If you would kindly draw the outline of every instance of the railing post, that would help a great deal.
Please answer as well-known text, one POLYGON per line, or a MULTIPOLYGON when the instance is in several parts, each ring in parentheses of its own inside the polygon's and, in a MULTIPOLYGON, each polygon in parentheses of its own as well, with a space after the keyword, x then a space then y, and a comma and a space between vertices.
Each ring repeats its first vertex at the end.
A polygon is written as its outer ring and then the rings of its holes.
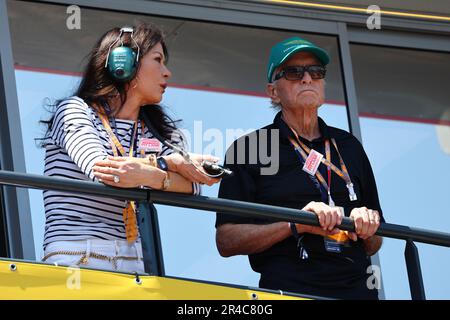
POLYGON ((423 282, 418 251, 416 246, 413 241, 407 239, 405 250, 405 257, 407 269, 410 288, 411 296, 412 300, 426 300, 425 292, 423 282))
POLYGON ((157 211, 152 202, 142 201, 139 204, 137 218, 140 235, 141 239, 145 272, 151 275, 161 276, 165 275, 161 242, 157 213, 157 211))

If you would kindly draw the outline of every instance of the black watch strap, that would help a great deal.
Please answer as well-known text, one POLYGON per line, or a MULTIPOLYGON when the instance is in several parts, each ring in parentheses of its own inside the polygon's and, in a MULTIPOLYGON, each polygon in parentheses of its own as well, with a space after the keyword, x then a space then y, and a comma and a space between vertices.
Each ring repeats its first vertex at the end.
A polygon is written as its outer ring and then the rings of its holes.
POLYGON ((298 240, 300 236, 297 230, 296 225, 295 223, 290 222, 289 224, 291 231, 292 234, 297 241, 298 241, 298 240))
POLYGON ((292 234, 294 237, 297 243, 297 247, 299 251, 299 255, 300 259, 305 260, 307 260, 309 256, 303 244, 303 240, 304 234, 301 235, 299 234, 295 223, 290 222, 289 225, 291 229, 292 234))
POLYGON ((162 170, 164 171, 168 171, 168 165, 166 160, 162 157, 158 157, 157 160, 157 167, 162 170))

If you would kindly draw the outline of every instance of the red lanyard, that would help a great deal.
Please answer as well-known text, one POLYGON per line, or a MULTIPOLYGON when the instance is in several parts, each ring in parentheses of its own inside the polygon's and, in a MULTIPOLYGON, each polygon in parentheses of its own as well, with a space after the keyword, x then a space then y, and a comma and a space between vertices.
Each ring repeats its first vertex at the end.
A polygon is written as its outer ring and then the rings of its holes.
MULTIPOLYGON (((348 173, 348 171, 342 158, 334 138, 331 139, 331 140, 338 154, 342 171, 334 165, 331 161, 330 141, 326 138, 325 143, 326 158, 321 158, 321 163, 327 166, 328 180, 328 185, 327 183, 319 171, 316 171, 315 176, 327 191, 328 195, 329 205, 334 207, 334 202, 331 196, 331 169, 340 177, 345 181, 349 193, 349 197, 351 201, 356 201, 357 199, 356 193, 354 191, 353 184, 348 173)), ((305 162, 312 149, 309 148, 300 140, 296 131, 291 128, 289 129, 295 134, 296 140, 289 136, 288 138, 291 143, 296 151, 300 153, 305 162)))

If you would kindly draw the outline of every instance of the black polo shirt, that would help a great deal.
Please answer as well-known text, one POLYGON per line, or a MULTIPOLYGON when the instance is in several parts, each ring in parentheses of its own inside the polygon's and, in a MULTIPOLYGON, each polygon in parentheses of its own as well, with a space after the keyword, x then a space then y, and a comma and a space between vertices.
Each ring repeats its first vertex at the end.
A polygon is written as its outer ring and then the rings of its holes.
MULTIPOLYGON (((218 197, 229 199, 301 209, 311 201, 323 202, 327 203, 325 193, 320 191, 313 178, 302 170, 303 163, 288 140, 286 135, 292 135, 286 123, 281 119, 281 112, 276 115, 273 123, 235 141, 226 153, 225 166, 234 171, 234 176, 222 180, 218 197), (279 168, 276 174, 261 174, 261 169, 271 168, 266 158, 278 149, 279 153, 279 168)), ((350 241, 350 247, 344 247, 341 253, 331 253, 325 250, 323 237, 311 234, 305 234, 303 240, 304 247, 310 257, 304 260, 300 259, 296 241, 292 235, 263 252, 248 256, 252 269, 261 274, 260 287, 328 297, 351 299, 376 299, 378 294, 377 290, 369 290, 366 283, 369 276, 367 269, 371 263, 362 245, 362 239, 356 242, 350 241)), ((333 172, 331 177, 331 193, 336 206, 343 206, 347 217, 353 208, 365 206, 377 210, 382 214, 379 202, 375 180, 368 158, 360 142, 351 133, 329 126, 319 117, 319 126, 321 137, 312 141, 300 138, 309 147, 325 155, 325 139, 334 138, 351 177, 358 200, 350 201, 345 181, 333 172)), ((217 212, 216 227, 225 223, 246 224, 267 224, 275 221, 240 217, 225 212, 217 212)), ((340 169, 339 155, 331 143, 331 161, 340 169)), ((327 179, 326 167, 322 164, 318 167, 323 176, 327 179)))

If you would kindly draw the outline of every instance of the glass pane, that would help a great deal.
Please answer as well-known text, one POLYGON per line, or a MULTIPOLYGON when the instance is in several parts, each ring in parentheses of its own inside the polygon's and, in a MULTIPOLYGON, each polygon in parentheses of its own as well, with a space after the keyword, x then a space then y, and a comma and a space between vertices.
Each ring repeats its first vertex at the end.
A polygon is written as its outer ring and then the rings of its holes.
MULTIPOLYGON (((11 28, 20 108, 28 172, 42 174, 43 168, 43 150, 37 148, 35 138, 41 137, 44 132, 38 125, 38 120, 49 118, 43 107, 44 98, 56 99, 72 94, 80 78, 83 58, 101 35, 111 27, 130 24, 138 20, 151 21, 162 27, 168 35, 168 42, 170 57, 168 66, 173 75, 163 101, 174 118, 183 120, 181 127, 185 131, 191 151, 216 154, 222 158, 232 141, 248 131, 259 128, 272 122, 275 114, 264 92, 266 65, 270 47, 276 42, 293 35, 304 37, 327 49, 332 59, 327 76, 327 102, 320 110, 320 114, 328 124, 348 130, 337 44, 336 38, 309 34, 208 23, 87 9, 81 9, 82 21, 81 30, 68 30, 65 26, 66 15, 64 6, 44 4, 34 4, 9 1, 8 6, 11 13, 11 28)), ((254 286, 258 285, 259 275, 251 270, 246 257, 241 256, 225 259, 219 256, 215 244, 215 213, 158 205, 165 266, 167 275, 254 286)), ((32 190, 30 194, 37 256, 41 256, 41 249, 44 227, 44 217, 41 191, 32 190)), ((218 186, 204 188, 204 195, 217 197, 218 186)))
POLYGON ((0 257, 7 257, 7 251, 8 253, 7 246, 7 236, 5 220, 4 207, 3 202, 4 204, 3 195, 3 188, 0 188, 0 257))
MULTIPOLYGON (((381 204, 387 222, 432 230, 449 232, 450 218, 448 211, 450 147, 450 92, 442 85, 450 83, 450 54, 368 46, 364 45, 352 45, 351 48, 360 116, 363 142, 372 164, 377 180, 381 204)), ((429 245, 418 245, 427 299, 448 299, 450 280, 443 272, 450 267, 450 252, 448 248, 436 247, 429 245)), ((410 299, 409 287, 404 259, 404 241, 386 239, 380 254, 386 297, 390 299, 410 299)))

